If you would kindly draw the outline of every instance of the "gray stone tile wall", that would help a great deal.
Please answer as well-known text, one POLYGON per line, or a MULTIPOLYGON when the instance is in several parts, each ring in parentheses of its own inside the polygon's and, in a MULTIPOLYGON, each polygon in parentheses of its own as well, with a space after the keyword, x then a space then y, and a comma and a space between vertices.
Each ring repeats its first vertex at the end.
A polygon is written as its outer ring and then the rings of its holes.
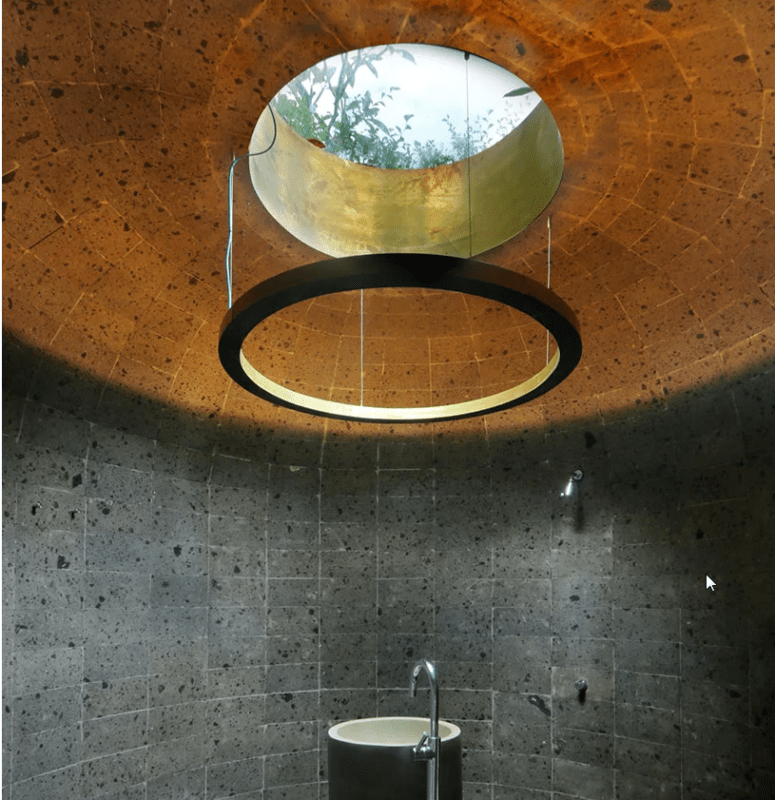
MULTIPOLYGON (((775 378, 771 371, 610 421, 524 434, 519 444, 500 433, 483 442, 433 429, 413 437, 262 434, 253 459, 249 442, 167 411, 111 393, 106 407, 86 393, 27 392, 20 380, 5 399, 3 528, 4 790, 10 800, 221 800, 296 800, 326 797, 325 732, 330 723, 355 716, 427 713, 427 695, 407 697, 411 662, 424 655, 436 660, 442 684, 441 713, 464 728, 466 798, 514 798, 766 798, 773 774, 773 532, 774 436, 771 415, 775 378), (579 501, 560 499, 560 490, 577 465, 586 470, 579 501), (583 703, 574 685, 581 677, 589 683, 583 703), (705 574, 717 581, 716 592, 705 589, 705 574)), ((34 385, 54 385, 58 368, 47 364, 34 385)))

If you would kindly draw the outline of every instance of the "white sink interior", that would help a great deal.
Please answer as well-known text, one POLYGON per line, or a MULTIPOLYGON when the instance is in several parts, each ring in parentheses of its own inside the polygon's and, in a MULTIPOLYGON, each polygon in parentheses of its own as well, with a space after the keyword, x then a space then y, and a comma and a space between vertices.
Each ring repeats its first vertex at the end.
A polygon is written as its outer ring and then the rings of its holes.
MULTIPOLYGON (((425 717, 377 717, 342 722, 329 729, 329 736, 336 740, 364 745, 387 746, 413 746, 418 743, 423 733, 430 730, 429 718, 425 717)), ((455 724, 439 720, 439 735, 442 741, 450 740, 461 735, 460 728, 455 724)))

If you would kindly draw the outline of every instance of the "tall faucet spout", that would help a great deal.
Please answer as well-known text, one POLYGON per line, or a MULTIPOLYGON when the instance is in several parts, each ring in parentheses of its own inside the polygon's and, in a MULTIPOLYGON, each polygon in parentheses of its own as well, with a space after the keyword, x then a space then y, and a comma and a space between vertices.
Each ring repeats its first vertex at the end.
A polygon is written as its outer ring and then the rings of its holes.
POLYGON ((438 710, 438 697, 439 693, 437 676, 435 667, 432 662, 426 659, 421 659, 413 666, 410 688, 411 697, 416 697, 417 684, 420 675, 424 670, 428 675, 430 694, 430 734, 431 738, 438 737, 438 723, 439 719, 438 710))
POLYGON ((435 667, 428 659, 420 659, 413 667, 410 680, 410 696, 415 697, 420 674, 424 671, 428 677, 430 692, 430 734, 424 734, 420 742, 414 749, 415 759, 428 761, 427 772, 427 800, 438 800, 439 794, 439 773, 440 751, 439 723, 438 682, 435 667))

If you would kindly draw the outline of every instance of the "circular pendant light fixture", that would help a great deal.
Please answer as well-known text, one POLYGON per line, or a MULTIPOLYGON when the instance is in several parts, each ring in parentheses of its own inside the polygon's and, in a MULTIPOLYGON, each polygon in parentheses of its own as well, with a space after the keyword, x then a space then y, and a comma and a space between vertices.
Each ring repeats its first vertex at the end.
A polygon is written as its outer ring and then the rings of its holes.
MULTIPOLYGON (((578 322, 570 308, 549 289, 551 228, 546 286, 507 269, 472 260, 473 256, 504 243, 529 225, 549 204, 562 179, 563 155, 559 130, 546 104, 522 80, 493 63, 461 51, 427 45, 391 45, 344 53, 313 66, 278 93, 261 115, 254 130, 249 153, 233 162, 229 175, 229 240, 226 259, 228 310, 221 327, 219 357, 227 373, 244 389, 277 405, 329 418, 389 423, 453 420, 508 409, 542 396, 565 379, 579 363, 582 350, 578 322), (298 240, 335 258, 261 277, 261 259, 249 258, 250 271, 263 279, 234 302, 232 295, 235 166, 245 158, 241 189, 249 207, 255 202, 298 240), (456 305, 470 310, 461 327, 468 328, 467 361, 453 354, 444 365, 437 352, 455 324, 446 319, 443 332, 433 328, 444 316, 436 311, 456 305), (297 320, 341 316, 348 302, 347 337, 297 320), (271 332, 303 329, 307 338, 289 358, 271 332), (448 109, 432 81, 456 85, 455 69, 466 91, 448 92, 448 109), (481 339, 501 334, 507 342, 492 359, 481 339), (318 339, 339 344, 313 368, 318 339), (538 327, 545 329, 546 361, 538 365, 538 327), (405 313, 377 314, 379 333, 366 311, 389 307, 405 313), (369 363, 368 349, 385 346, 382 363, 369 363), (341 354, 346 349, 353 358, 340 380, 341 354), (412 303, 429 311, 425 316, 407 313, 412 303), (473 318, 490 320, 481 331, 473 329, 473 318), (397 364, 387 364, 390 347, 400 355, 397 364), (422 364, 412 347, 430 354, 422 364), (388 385, 374 387, 374 374, 388 385), (417 320, 424 332, 411 330, 417 320)), ((240 218, 260 233, 259 227, 240 208, 240 218)))
POLYGON ((533 400, 554 388, 571 373, 581 359, 582 347, 578 323, 571 309, 551 291, 537 282, 506 269, 472 260, 428 254, 374 254, 318 262, 287 271, 254 287, 235 302, 222 322, 219 350, 221 363, 232 379, 249 392, 282 406, 325 417, 386 423, 427 422, 458 419, 507 409, 533 400), (254 329, 274 314, 296 303, 329 294, 386 287, 395 288, 415 288, 458 292, 501 303, 527 315, 542 325, 557 343, 557 350, 543 369, 519 384, 490 396, 442 405, 411 407, 368 406, 334 401, 294 391, 272 380, 256 368, 243 353, 243 344, 254 329))

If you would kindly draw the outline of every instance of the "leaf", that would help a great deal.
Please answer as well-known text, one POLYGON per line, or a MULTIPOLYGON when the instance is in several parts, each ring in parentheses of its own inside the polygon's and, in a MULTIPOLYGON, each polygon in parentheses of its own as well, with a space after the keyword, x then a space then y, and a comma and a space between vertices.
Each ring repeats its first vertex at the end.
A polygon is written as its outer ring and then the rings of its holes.
POLYGON ((404 116, 403 114, 405 121, 409 122, 407 121, 412 118, 415 115, 413 114, 405 114, 404 116))
POLYGON ((514 97, 518 96, 525 95, 534 91, 531 87, 520 87, 504 94, 503 97, 514 97))
POLYGON ((378 73, 376 69, 371 63, 367 62, 366 61, 366 65, 375 77, 378 77, 378 73))
POLYGON ((387 126, 379 119, 375 118, 376 119, 370 120, 385 133, 390 137, 390 132, 387 126))

